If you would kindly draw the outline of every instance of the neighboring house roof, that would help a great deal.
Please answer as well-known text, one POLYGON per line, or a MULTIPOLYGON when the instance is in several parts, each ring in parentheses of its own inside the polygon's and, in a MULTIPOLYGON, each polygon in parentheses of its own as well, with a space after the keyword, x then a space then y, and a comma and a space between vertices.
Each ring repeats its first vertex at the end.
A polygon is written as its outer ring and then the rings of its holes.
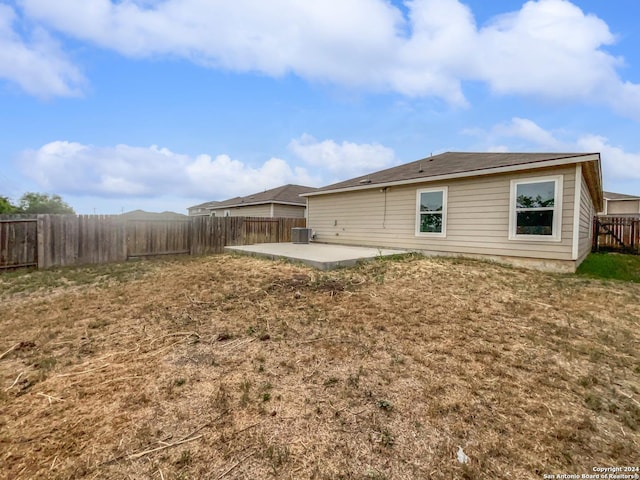
POLYGON ((313 196, 336 192, 424 182, 491 174, 530 169, 581 163, 589 166, 586 174, 589 181, 589 189, 595 205, 602 205, 600 158, 599 153, 487 153, 465 152, 448 152, 354 178, 320 188, 302 196, 313 196))
POLYGON ((603 192, 604 199, 609 200, 640 200, 640 196, 636 196, 624 194, 609 192, 604 191, 606 192, 603 192))
POLYGON ((130 220, 169 220, 184 219, 188 218, 186 215, 168 211, 163 212, 159 213, 155 212, 149 212, 137 209, 133 211, 122 213, 120 216, 130 220))
POLYGON ((212 208, 219 204, 221 202, 217 201, 211 201, 207 202, 189 207, 188 206, 188 210, 201 208, 202 209, 208 208, 212 208))
POLYGON ((273 203, 293 205, 306 206, 306 200, 299 195, 317 190, 316 188, 306 186, 287 184, 276 188, 253 194, 242 197, 235 197, 218 203, 209 209, 217 209, 237 207, 269 203, 273 203))

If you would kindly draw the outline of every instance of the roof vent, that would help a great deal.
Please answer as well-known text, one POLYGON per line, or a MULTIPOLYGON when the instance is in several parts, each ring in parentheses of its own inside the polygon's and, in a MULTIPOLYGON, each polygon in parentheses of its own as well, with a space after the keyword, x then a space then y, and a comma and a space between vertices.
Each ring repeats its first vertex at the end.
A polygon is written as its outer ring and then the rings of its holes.
POLYGON ((422 161, 421 163, 420 161, 419 166, 418 172, 421 173, 423 172, 422 161))
POLYGON ((361 184, 370 184, 371 182, 372 181, 368 178, 364 179, 363 179, 358 182, 361 184))

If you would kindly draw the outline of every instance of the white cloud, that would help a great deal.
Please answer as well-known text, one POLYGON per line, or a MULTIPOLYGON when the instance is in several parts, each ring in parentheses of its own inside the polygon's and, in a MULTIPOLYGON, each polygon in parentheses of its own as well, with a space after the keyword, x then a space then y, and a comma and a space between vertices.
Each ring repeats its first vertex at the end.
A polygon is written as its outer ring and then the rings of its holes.
POLYGON ((616 71, 624 62, 601 49, 617 41, 605 22, 566 0, 527 1, 520 10, 499 16, 486 25, 478 26, 469 7, 458 0, 410 0, 406 1, 407 17, 387 0, 325 0, 321 2, 303 2, 295 0, 212 2, 204 0, 152 0, 117 2, 105 0, 19 0, 28 17, 59 31, 133 57, 178 56, 207 66, 241 72, 254 71, 276 76, 292 72, 307 79, 375 90, 393 91, 408 96, 435 96, 455 105, 466 105, 461 82, 484 81, 498 94, 513 94, 603 104, 640 121, 640 85, 623 81, 616 71))
POLYGON ((541 0, 526 2, 520 11, 498 17, 490 24, 479 31, 479 40, 475 67, 480 77, 486 80, 497 93, 528 93, 560 98, 589 98, 594 96, 597 88, 609 84, 619 84, 614 67, 619 66, 620 60, 602 51, 600 47, 614 43, 614 37, 605 22, 594 16, 584 14, 576 5, 564 0, 541 0))
MULTIPOLYGON (((601 154, 603 175, 605 183, 634 180, 640 180, 640 153, 626 152, 623 147, 611 144, 608 138, 599 135, 587 134, 578 135, 571 138, 560 139, 556 133, 544 129, 531 120, 516 117, 509 122, 494 126, 486 135, 490 143, 500 142, 508 138, 511 143, 521 141, 525 142, 518 145, 518 150, 536 150, 572 152, 589 152, 601 154)), ((487 148, 491 151, 508 151, 513 150, 500 143, 499 147, 491 146, 487 148)))
POLYGON ((298 157, 307 164, 316 168, 325 169, 342 179, 356 176, 389 167, 395 162, 395 154, 393 150, 377 143, 369 144, 359 144, 343 141, 340 145, 333 140, 326 140, 319 142, 311 135, 303 134, 300 138, 292 140, 289 145, 289 149, 298 157))
POLYGON ((257 71, 277 77, 292 71, 303 77, 349 85, 371 84, 381 86, 386 82, 380 69, 393 53, 396 30, 402 19, 399 11, 382 0, 365 0, 306 2, 291 0, 214 2, 203 0, 168 0, 161 2, 112 2, 108 0, 21 0, 21 4, 29 17, 62 32, 132 57, 167 55, 186 58, 200 64, 242 72, 257 71))
POLYGON ((143 148, 120 145, 105 148, 64 141, 57 141, 46 144, 37 150, 24 152, 21 159, 25 174, 34 180, 45 189, 74 194, 98 194, 106 196, 128 195, 133 196, 148 196, 168 191, 174 191, 185 186, 186 178, 184 168, 189 162, 188 156, 176 154, 157 147, 143 148))
POLYGON ((551 132, 545 130, 529 119, 514 117, 509 123, 496 125, 493 129, 493 134, 497 136, 506 137, 518 138, 529 142, 535 144, 540 147, 554 151, 561 150, 565 148, 564 144, 556 139, 551 132))
POLYGON ((78 69, 67 59, 58 46, 44 30, 40 28, 35 29, 32 33, 30 41, 23 39, 12 27, 18 20, 15 11, 7 5, 0 4, 0 79, 4 78, 18 85, 29 94, 41 97, 62 96, 75 96, 80 94, 84 82, 84 78, 78 69))
POLYGON ((214 158, 207 155, 192 157, 154 146, 148 148, 119 145, 112 147, 99 147, 64 141, 56 141, 47 144, 36 150, 24 152, 21 158, 21 164, 25 173, 41 187, 49 191, 74 195, 89 195, 107 197, 156 197, 168 195, 177 195, 217 199, 241 195, 288 183, 314 184, 319 179, 310 175, 303 169, 290 167, 284 160, 273 158, 256 168, 222 154, 214 158))
POLYGON ((626 152, 622 147, 611 145, 606 137, 594 135, 584 135, 579 138, 576 143, 581 151, 600 152, 603 163, 603 175, 607 178, 623 180, 640 180, 640 153, 634 153, 626 152))
POLYGON ((218 192, 225 191, 221 198, 243 195, 290 183, 309 185, 318 185, 319 178, 311 175, 303 168, 293 167, 283 160, 276 158, 271 158, 259 167, 251 167, 237 160, 233 160, 227 155, 219 155, 213 158, 208 155, 200 155, 185 168, 191 185, 196 185, 199 192, 212 191, 211 186, 215 186, 214 191, 218 192))
POLYGON ((319 186, 337 177, 341 179, 357 174, 389 166, 394 160, 394 151, 379 144, 357 144, 349 142, 338 144, 331 139, 319 142, 309 135, 304 135, 298 139, 292 140, 289 146, 294 155, 311 169, 277 158, 271 158, 259 165, 250 165, 224 154, 213 157, 207 154, 192 156, 173 152, 167 148, 121 145, 102 147, 65 141, 50 142, 37 149, 23 152, 20 161, 24 173, 44 190, 69 195, 114 198, 129 197, 148 198, 167 196, 200 197, 212 200, 244 195, 289 183, 319 186))

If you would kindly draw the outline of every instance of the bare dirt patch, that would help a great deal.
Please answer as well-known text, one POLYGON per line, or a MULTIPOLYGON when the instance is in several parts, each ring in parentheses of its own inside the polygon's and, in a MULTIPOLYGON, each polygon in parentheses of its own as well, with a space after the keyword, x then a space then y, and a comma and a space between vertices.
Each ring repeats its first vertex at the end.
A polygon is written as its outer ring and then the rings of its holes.
POLYGON ((594 466, 640 465, 640 285, 510 269, 487 263, 446 259, 409 258, 397 261, 375 261, 358 267, 327 273, 283 262, 223 255, 84 269, 79 281, 73 271, 41 272, 0 277, 0 478, 292 478, 396 479, 409 478, 542 478, 543 474, 591 473, 594 466), (459 446, 470 459, 465 465, 456 459, 459 446))

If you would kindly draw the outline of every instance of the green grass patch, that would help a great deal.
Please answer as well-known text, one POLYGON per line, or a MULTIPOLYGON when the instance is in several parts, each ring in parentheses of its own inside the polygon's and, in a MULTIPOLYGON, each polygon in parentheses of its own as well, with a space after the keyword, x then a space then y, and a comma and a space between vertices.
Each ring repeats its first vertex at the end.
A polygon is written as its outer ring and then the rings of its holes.
POLYGON ((640 256, 627 254, 609 253, 591 253, 577 269, 577 274, 590 277, 635 282, 640 282, 640 256))

